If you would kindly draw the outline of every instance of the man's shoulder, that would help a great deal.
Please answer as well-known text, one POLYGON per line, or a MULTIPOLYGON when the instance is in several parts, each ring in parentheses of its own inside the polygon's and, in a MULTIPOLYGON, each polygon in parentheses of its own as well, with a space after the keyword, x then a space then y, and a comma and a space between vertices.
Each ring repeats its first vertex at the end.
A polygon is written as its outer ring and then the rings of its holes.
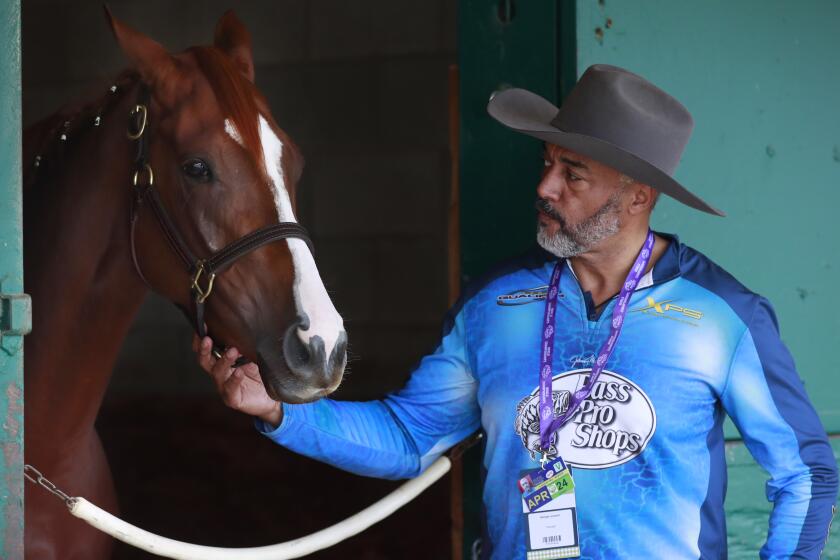
POLYGON ((537 272, 545 267, 547 261, 557 259, 535 245, 524 252, 513 257, 500 261, 475 279, 470 279, 464 287, 458 300, 447 314, 444 320, 444 334, 448 334, 454 326, 456 317, 462 314, 467 306, 475 303, 490 294, 503 294, 511 286, 517 285, 522 282, 522 287, 530 288, 532 284, 540 284, 537 272))
POLYGON ((536 288, 540 286, 532 286, 527 282, 538 283, 542 272, 549 261, 554 262, 556 258, 535 244, 534 246, 525 251, 512 257, 499 261, 478 277, 469 281, 463 291, 462 299, 466 302, 482 295, 491 293, 495 299, 496 291, 510 289, 525 289, 536 288))
POLYGON ((723 300, 741 320, 744 324, 748 324, 756 308, 763 299, 760 295, 749 289, 721 266, 700 251, 686 245, 680 245, 680 275, 683 279, 693 283, 723 300))

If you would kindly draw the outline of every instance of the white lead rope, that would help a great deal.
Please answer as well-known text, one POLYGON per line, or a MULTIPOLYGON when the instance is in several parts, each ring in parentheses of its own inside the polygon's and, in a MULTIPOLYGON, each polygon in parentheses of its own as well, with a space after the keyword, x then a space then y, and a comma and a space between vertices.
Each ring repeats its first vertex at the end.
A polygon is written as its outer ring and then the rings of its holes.
MULTIPOLYGON (((301 557, 329 547, 361 532, 390 515, 416 497, 450 470, 451 464, 449 457, 442 456, 419 476, 406 482, 387 496, 356 514, 332 526, 303 537, 275 545, 249 548, 219 548, 181 542, 154 534, 134 526, 105 511, 81 497, 69 497, 59 491, 58 496, 65 500, 71 513, 96 528, 123 542, 158 556, 180 560, 283 560, 301 557)), ((26 477, 55 493, 57 489, 36 470, 26 465, 38 478, 26 477)))

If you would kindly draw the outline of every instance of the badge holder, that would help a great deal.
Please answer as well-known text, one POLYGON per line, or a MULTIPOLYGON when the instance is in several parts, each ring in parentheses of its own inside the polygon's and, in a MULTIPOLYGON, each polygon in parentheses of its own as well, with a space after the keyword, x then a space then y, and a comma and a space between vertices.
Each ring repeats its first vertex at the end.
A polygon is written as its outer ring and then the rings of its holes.
POLYGON ((543 452, 540 469, 524 473, 517 484, 522 495, 522 506, 526 531, 526 560, 550 560, 580 557, 580 548, 577 521, 574 483, 571 473, 562 458, 550 459, 543 452))

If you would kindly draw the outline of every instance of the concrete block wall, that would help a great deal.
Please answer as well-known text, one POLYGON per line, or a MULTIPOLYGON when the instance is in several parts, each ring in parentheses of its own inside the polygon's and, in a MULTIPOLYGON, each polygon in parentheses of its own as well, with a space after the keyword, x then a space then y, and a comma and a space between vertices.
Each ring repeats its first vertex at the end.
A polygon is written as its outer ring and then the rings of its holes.
MULTIPOLYGON (((455 3, 451 1, 335 0, 112 0, 108 3, 116 16, 175 51, 211 41, 215 22, 226 9, 233 7, 252 33, 257 84, 268 99, 276 120, 302 148, 307 162, 299 195, 301 220, 313 234, 321 274, 347 324, 352 359, 350 376, 340 392, 342 398, 371 398, 400 386, 414 363, 435 346, 446 305, 446 207, 449 185, 447 122, 447 67, 455 61, 455 3)), ((35 122, 65 102, 102 92, 125 63, 106 25, 99 0, 23 0, 24 124, 35 122)), ((190 349, 191 329, 178 310, 155 295, 148 296, 116 366, 110 394, 123 396, 160 393, 209 393, 213 389, 195 365, 190 349)))

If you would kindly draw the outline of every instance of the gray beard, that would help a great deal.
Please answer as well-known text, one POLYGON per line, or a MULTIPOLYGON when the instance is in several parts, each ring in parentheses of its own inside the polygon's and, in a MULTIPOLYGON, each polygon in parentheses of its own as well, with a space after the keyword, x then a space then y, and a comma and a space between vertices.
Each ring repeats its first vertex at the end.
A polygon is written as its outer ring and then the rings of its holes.
POLYGON ((542 224, 538 224, 537 241, 540 246, 550 253, 560 258, 567 258, 577 256, 586 252, 603 240, 617 234, 620 228, 620 222, 619 215, 621 190, 612 196, 608 201, 591 216, 574 226, 570 226, 560 215, 555 213, 554 217, 558 219, 560 227, 555 234, 549 235, 542 224))

